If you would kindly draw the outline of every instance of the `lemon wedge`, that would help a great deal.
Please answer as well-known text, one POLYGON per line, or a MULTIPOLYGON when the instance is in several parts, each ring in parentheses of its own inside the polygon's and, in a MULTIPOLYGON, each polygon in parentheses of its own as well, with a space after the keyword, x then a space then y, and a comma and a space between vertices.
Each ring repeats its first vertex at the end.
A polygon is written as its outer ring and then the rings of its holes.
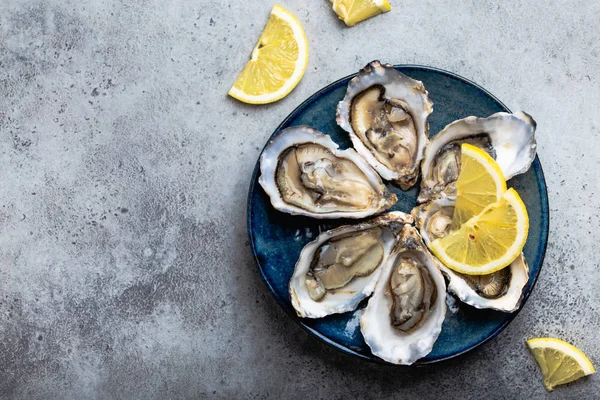
POLYGON ((507 189, 506 182, 503 173, 496 161, 483 150, 475 146, 466 143, 461 145, 461 169, 456 184, 457 195, 455 208, 453 218, 452 226, 457 228, 472 217, 480 213, 485 207, 501 198, 507 189))
POLYGON ((330 0, 333 4, 333 10, 344 23, 348 26, 353 26, 357 23, 377 15, 381 13, 391 11, 391 6, 387 0, 330 0))
POLYGON ((264 104, 274 102, 286 96, 294 89, 301 79, 306 69, 308 61, 308 43, 303 29, 300 23, 293 14, 276 4, 273 8, 266 26, 252 52, 251 58, 229 91, 229 95, 243 102, 251 104, 264 104))
POLYGON ((541 370, 544 377, 544 385, 548 391, 552 391, 556 386, 572 382, 584 376, 595 373, 595 369, 590 361, 583 352, 566 342, 555 338, 534 338, 526 341, 526 343, 536 360, 541 370))
POLYGON ((483 275, 490 274, 507 266, 521 253, 527 239, 529 224, 528 215, 525 206, 517 192, 511 188, 504 193, 500 199, 484 208, 481 212, 464 223, 456 230, 452 231, 445 237, 434 240, 431 244, 431 249, 444 265, 458 272, 470 275, 483 275))

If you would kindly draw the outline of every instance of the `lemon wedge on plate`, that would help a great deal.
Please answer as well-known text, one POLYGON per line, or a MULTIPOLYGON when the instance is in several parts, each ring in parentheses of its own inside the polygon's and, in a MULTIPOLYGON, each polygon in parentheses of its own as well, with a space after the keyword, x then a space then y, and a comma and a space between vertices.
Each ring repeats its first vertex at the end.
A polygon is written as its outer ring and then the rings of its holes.
POLYGON ((306 69, 308 61, 308 43, 303 29, 300 23, 293 14, 276 4, 272 10, 268 22, 251 54, 251 58, 229 91, 229 95, 243 102, 251 104, 264 104, 274 102, 284 97, 294 89, 301 79, 306 69))
POLYGON ((480 213, 485 207, 501 198, 507 189, 505 178, 498 164, 483 150, 475 146, 466 143, 461 145, 461 169, 456 184, 457 195, 453 218, 452 226, 457 228, 472 217, 480 213))
POLYGON ((353 26, 357 23, 377 15, 381 13, 391 11, 391 6, 387 0, 330 0, 333 4, 333 9, 340 19, 348 26, 353 26))
POLYGON ((580 350, 566 342, 555 338, 534 338, 526 341, 527 345, 535 358, 541 370, 544 377, 544 385, 548 391, 552 391, 556 386, 572 382, 584 376, 595 373, 595 369, 589 359, 580 350))
POLYGON ((487 275, 504 268, 515 260, 521 253, 527 239, 529 224, 528 215, 524 204, 516 191, 511 188, 505 192, 499 200, 487 206, 477 215, 465 222, 456 230, 452 231, 445 237, 434 240, 431 244, 431 248, 435 255, 448 267, 458 272, 470 275, 487 275))

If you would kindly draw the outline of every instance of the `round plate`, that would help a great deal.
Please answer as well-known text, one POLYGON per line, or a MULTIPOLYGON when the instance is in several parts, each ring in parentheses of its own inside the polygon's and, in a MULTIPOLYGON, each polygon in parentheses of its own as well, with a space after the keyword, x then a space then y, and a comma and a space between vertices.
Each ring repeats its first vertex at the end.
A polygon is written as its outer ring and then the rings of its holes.
MULTIPOLYGON (((364 359, 383 362, 372 354, 362 337, 359 324, 360 311, 334 315, 320 319, 302 319, 297 316, 289 300, 288 285, 297 259, 303 247, 322 231, 353 221, 319 220, 282 213, 273 208, 268 197, 258 183, 259 165, 257 161, 250 187, 248 200, 247 221, 251 248, 260 272, 267 285, 283 308, 298 324, 320 339, 342 351, 364 359)), ((422 81, 434 105, 434 111, 430 117, 430 132, 436 133, 452 121, 472 115, 484 117, 500 111, 511 112, 508 108, 486 90, 464 78, 443 70, 420 66, 395 66, 398 70, 411 77, 422 81)), ((452 358, 471 350, 497 335, 513 320, 518 311, 511 314, 488 310, 479 310, 456 301, 458 310, 448 310, 441 333, 430 354, 420 360, 415 364, 426 364, 452 358)), ((529 296, 540 272, 547 244, 549 215, 546 184, 539 159, 536 157, 529 171, 510 180, 507 185, 516 188, 527 207, 530 220, 529 234, 524 253, 529 265, 530 279, 525 291, 522 307, 529 296)), ((352 146, 347 133, 337 126, 335 119, 337 103, 344 98, 347 84, 354 75, 338 80, 313 95, 288 116, 275 131, 273 135, 290 126, 306 124, 328 134, 343 148, 352 146)), ((419 181, 411 190, 403 191, 389 183, 388 188, 398 196, 398 202, 391 210, 410 212, 415 205, 419 186, 419 181)), ((365 300, 359 309, 366 305, 365 300)))

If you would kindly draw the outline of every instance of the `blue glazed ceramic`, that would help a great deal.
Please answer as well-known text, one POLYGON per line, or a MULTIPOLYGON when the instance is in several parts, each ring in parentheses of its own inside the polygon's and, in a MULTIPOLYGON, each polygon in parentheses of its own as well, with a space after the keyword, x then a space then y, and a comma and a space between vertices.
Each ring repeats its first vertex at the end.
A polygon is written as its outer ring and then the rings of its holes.
MULTIPOLYGON (((331 316, 321 319, 304 319, 297 317, 288 297, 288 284, 301 249, 322 231, 353 221, 333 220, 318 220, 285 214, 273 209, 267 196, 258 183, 259 165, 257 161, 250 187, 248 200, 247 221, 251 248, 260 272, 267 285, 286 312, 300 325, 315 336, 338 349, 361 358, 380 362, 384 362, 372 355, 360 332, 358 311, 331 316)), ((472 115, 484 117, 500 111, 511 112, 506 106, 484 89, 462 77, 446 71, 422 66, 395 66, 398 70, 411 77, 422 81, 434 104, 434 111, 430 117, 430 133, 435 134, 452 121, 472 115)), ((448 310, 441 333, 430 354, 415 364, 427 364, 455 357, 479 346, 497 335, 511 322, 518 312, 510 314, 489 310, 479 310, 457 301, 458 312, 448 310)), ((546 185, 540 162, 537 156, 531 169, 526 173, 512 179, 507 183, 517 190, 526 204, 530 219, 530 230, 524 253, 529 264, 530 280, 525 290, 524 305, 532 290, 542 267, 547 242, 549 214, 546 185)), ((290 126, 306 124, 328 134, 343 148, 352 146, 347 133, 337 126, 335 119, 336 107, 345 94, 347 83, 354 76, 348 76, 324 88, 309 98, 285 119, 273 134, 290 126)), ((387 185, 398 197, 398 202, 391 210, 410 212, 415 205, 420 182, 408 191, 403 191, 392 185, 387 185)), ((359 309, 365 306, 365 300, 359 309)))

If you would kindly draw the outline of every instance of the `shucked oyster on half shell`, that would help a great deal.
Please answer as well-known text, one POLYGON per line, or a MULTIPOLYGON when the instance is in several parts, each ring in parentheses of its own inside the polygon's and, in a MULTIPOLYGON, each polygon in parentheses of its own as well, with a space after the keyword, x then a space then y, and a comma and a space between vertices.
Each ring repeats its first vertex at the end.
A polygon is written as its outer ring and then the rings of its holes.
POLYGON ((258 181, 270 198, 273 207, 280 211, 296 215, 302 215, 318 218, 364 218, 384 211, 396 203, 397 199, 386 187, 379 176, 354 149, 339 150, 337 144, 327 135, 307 126, 294 126, 283 130, 269 141, 260 158, 261 175, 258 181))
POLYGON ((526 172, 529 168, 536 154, 536 144, 535 137, 536 123, 531 116, 523 112, 511 113, 499 112, 487 118, 470 117, 452 122, 431 139, 426 149, 421 166, 422 174, 421 189, 417 201, 423 203, 439 197, 456 195, 455 183, 460 172, 461 144, 468 143, 483 149, 497 162, 507 180, 516 175, 526 172))
POLYGON ((446 288, 438 260, 430 254, 414 226, 405 225, 399 235, 395 246, 383 267, 374 291, 361 317, 361 331, 365 340, 373 354, 391 363, 409 365, 430 353, 436 340, 440 334, 446 311, 446 288))
POLYGON ((389 256, 396 240, 396 235, 405 224, 410 224, 414 221, 410 215, 400 212, 390 212, 374 219, 354 225, 348 225, 324 232, 303 248, 295 267, 294 273, 289 284, 289 291, 292 304, 299 316, 310 318, 318 318, 337 313, 341 313, 354 310, 362 300, 371 294, 381 272, 381 268, 389 256))
POLYGON ((422 83, 403 74, 388 64, 382 64, 378 61, 373 61, 365 66, 349 83, 345 97, 338 105, 336 119, 339 126, 349 133, 354 147, 384 179, 393 181, 405 190, 414 185, 419 174, 419 167, 428 138, 428 117, 434 108, 422 83))
MULTIPOLYGON (((487 275, 467 275, 456 272, 440 263, 441 269, 448 279, 448 290, 454 294, 463 302, 479 309, 493 309, 505 312, 515 312, 519 307, 523 297, 524 291, 529 279, 529 271, 525 258, 522 253, 517 259, 504 269, 487 275)), ((420 231, 425 243, 428 247, 431 241, 444 237, 449 233, 453 215, 455 200, 448 197, 434 200, 428 203, 422 204, 414 208, 412 212, 417 227, 420 231)))

